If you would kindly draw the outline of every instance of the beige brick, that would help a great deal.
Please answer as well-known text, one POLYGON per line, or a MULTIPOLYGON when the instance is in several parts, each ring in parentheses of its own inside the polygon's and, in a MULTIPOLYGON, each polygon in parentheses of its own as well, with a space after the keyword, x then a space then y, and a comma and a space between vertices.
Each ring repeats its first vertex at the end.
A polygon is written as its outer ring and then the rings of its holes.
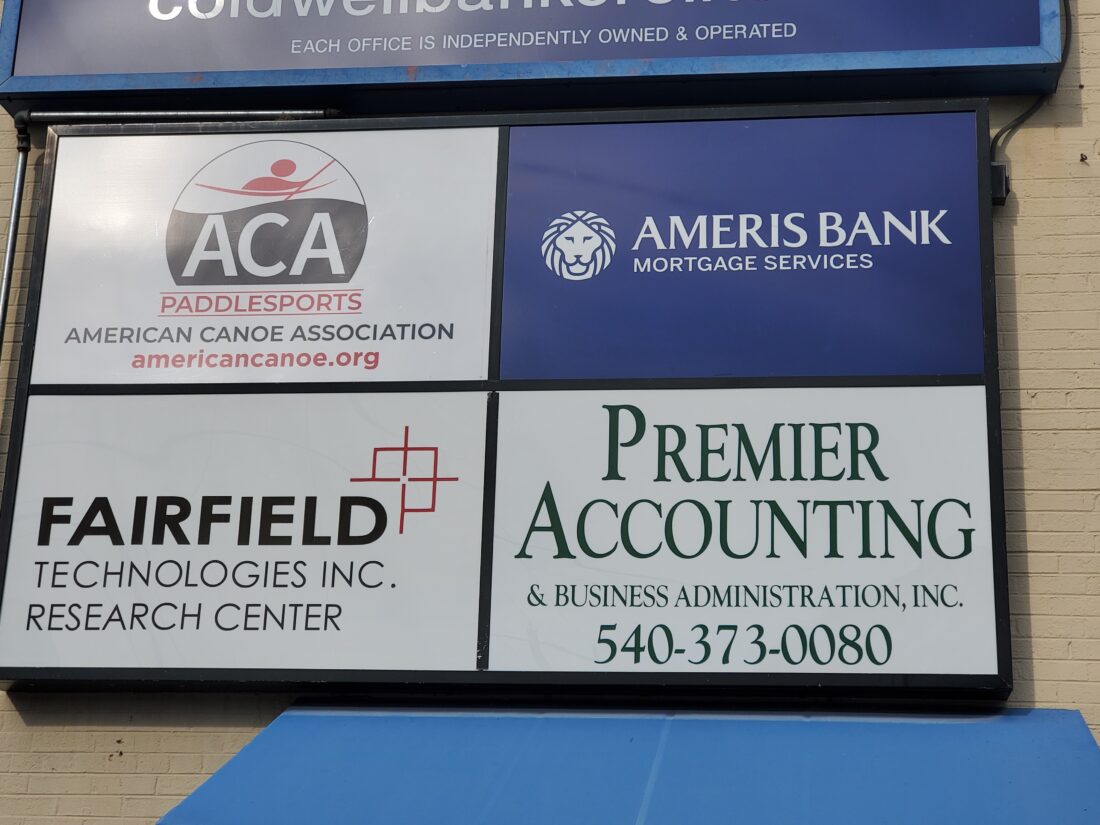
POLYGON ((58 798, 54 796, 34 796, 26 794, 19 794, 0 797, 0 809, 9 815, 18 816, 55 816, 58 812, 58 798))
POLYGON ((94 794, 125 795, 150 795, 156 792, 158 777, 154 775, 93 775, 91 779, 91 787, 89 792, 94 794))
POLYGON ((1087 656, 1074 656, 1071 651, 1071 646, 1077 643, 1070 640, 1056 639, 1029 639, 1026 645, 1022 645, 1033 658, 1056 661, 1066 661, 1072 659, 1087 659, 1087 656))
POLYGON ((146 797, 126 797, 121 800, 122 815, 136 817, 147 817, 154 819, 161 817, 182 800, 182 798, 164 797, 146 797))
POLYGON ((1013 632, 1026 639, 1031 637, 1054 639, 1100 639, 1100 618, 1092 617, 1070 617, 1036 614, 1014 614, 1012 620, 1013 632))
POLYGON ((1074 659, 1091 660, 1100 661, 1100 639, 1077 639, 1075 640, 1068 640, 1067 644, 1068 648, 1068 656, 1074 659))
POLYGON ((27 793, 30 778, 26 775, 10 774, 4 774, 0 773, 0 798, 10 795, 21 794, 27 793))
POLYGON ((93 737, 89 734, 75 732, 53 731, 34 733, 31 746, 32 750, 39 752, 87 752, 92 750, 93 737))
POLYGON ((0 752, 13 752, 28 751, 32 750, 32 744, 34 737, 33 733, 25 730, 20 730, 0 732, 0 752))
POLYGON ((1058 557, 1059 571, 1066 574, 1100 574, 1100 554, 1084 554, 1076 553, 1068 554, 1058 557))
POLYGON ((1026 593, 1036 595, 1085 595, 1090 593, 1088 579, 1081 577, 1069 577, 1058 575, 1046 576, 1033 574, 1027 577, 1012 577, 1010 581, 1012 588, 1012 592, 1026 593))
POLYGON ((24 774, 29 783, 28 792, 33 794, 65 796, 80 795, 91 793, 93 777, 87 774, 66 774, 50 773, 48 774, 24 774))
POLYGON ((212 774, 218 770, 231 758, 232 754, 207 754, 203 756, 203 771, 212 774))
POLYGON ((1075 616, 1094 617, 1100 614, 1100 597, 1080 596, 1050 596, 1032 595, 1030 599, 1030 608, 1029 612, 1052 616, 1075 616))
POLYGON ((1009 549, 1028 552, 1034 557, 1043 552, 1063 554, 1058 556, 1059 559, 1067 558, 1069 554, 1077 553, 1081 554, 1090 553, 1094 548, 1094 536, 1060 532, 1045 533, 1037 531, 1021 531, 1008 534, 1009 549))
MULTIPOLYGON (((1100 681, 1078 682, 1065 682, 1057 681, 1050 684, 1057 702, 1078 702, 1094 704, 1100 702, 1100 681)), ((1096 720, 1090 720, 1095 730, 1096 720)))
POLYGON ((67 817, 111 817, 118 816, 123 811, 123 801, 121 797, 100 795, 96 796, 64 795, 58 798, 58 806, 57 815, 67 817))
POLYGON ((180 774, 199 775, 203 773, 203 756, 200 754, 171 754, 169 761, 169 770, 170 774, 180 774))
POLYGON ((1089 681, 1091 664, 1087 662, 1038 660, 1032 662, 1020 662, 1018 671, 1023 675, 1036 681, 1048 682, 1053 681, 1062 682, 1089 681))
POLYGON ((155 794, 163 796, 185 797, 195 790, 205 777, 189 775, 170 775, 157 777, 155 794))
POLYGON ((1046 558, 1035 556, 1030 556, 1022 552, 1011 552, 1008 558, 1008 567, 1011 578, 1026 578, 1027 574, 1054 573, 1058 572, 1058 558, 1046 558))

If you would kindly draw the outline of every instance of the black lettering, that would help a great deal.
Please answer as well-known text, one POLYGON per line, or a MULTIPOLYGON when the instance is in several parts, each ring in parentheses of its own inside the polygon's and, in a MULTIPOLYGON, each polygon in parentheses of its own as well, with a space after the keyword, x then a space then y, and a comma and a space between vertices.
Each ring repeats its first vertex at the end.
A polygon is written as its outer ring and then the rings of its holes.
POLYGON ((345 496, 340 499, 340 512, 337 544, 342 546, 347 545, 366 545, 377 541, 385 532, 389 520, 385 509, 382 504, 373 498, 365 497, 351 497, 345 496), (374 519, 374 525, 368 533, 361 535, 353 535, 351 531, 353 511, 358 507, 365 507, 373 513, 374 519))

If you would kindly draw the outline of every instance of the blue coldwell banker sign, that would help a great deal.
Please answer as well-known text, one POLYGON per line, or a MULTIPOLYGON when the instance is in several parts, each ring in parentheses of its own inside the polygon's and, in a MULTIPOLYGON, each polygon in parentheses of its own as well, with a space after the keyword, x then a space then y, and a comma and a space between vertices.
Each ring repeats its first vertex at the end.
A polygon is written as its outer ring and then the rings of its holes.
POLYGON ((0 89, 11 97, 60 92, 337 84, 374 84, 590 78, 789 75, 803 73, 893 73, 969 70, 1002 75, 1000 83, 969 91, 1000 91, 1050 88, 1055 81, 1060 47, 1058 0, 928 0, 896 2, 877 0, 544 0, 79 0, 9 0, 4 9, 3 42, 9 77, 0 89))
POLYGON ((767 377, 971 375, 983 372, 981 260, 974 116, 966 113, 915 115, 512 128, 510 135, 501 364, 502 379, 767 377))

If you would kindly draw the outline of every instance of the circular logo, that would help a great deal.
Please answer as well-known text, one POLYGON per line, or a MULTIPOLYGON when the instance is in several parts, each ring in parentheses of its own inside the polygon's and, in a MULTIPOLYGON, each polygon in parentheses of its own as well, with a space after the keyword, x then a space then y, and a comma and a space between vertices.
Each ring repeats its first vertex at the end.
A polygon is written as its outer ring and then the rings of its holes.
POLYGON ((368 224, 367 209, 360 187, 345 167, 331 155, 309 144, 286 140, 263 140, 236 147, 212 160, 191 179, 175 203, 166 234, 166 253, 172 277, 178 285, 304 284, 347 283, 355 274, 365 252, 368 224))
POLYGON ((586 280, 597 276, 609 266, 616 251, 616 239, 614 231, 606 220, 594 212, 578 210, 565 213, 552 221, 544 233, 541 246, 543 257, 547 267, 558 276, 566 280, 577 281, 586 280))

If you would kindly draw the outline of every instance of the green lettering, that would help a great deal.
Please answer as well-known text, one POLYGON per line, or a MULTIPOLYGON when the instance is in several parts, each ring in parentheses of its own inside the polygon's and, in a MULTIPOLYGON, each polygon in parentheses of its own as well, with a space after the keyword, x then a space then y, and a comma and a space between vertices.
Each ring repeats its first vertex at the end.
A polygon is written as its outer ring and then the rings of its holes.
POLYGON ((828 447, 824 445, 823 439, 825 428, 835 429, 839 437, 842 427, 840 423, 830 423, 822 424, 812 423, 811 426, 814 432, 815 466, 814 481, 822 480, 839 481, 844 475, 843 470, 834 475, 825 475, 824 470, 824 455, 830 455, 836 458, 839 453, 839 441, 828 447))
POLYGON ((547 482, 521 549, 515 558, 531 558, 527 551, 532 537, 535 533, 547 532, 552 534, 556 545, 556 558, 576 559, 574 555, 570 552, 552 489, 551 484, 547 482), (544 509, 549 520, 547 525, 538 525, 539 518, 544 509))
POLYGON ((656 425, 658 436, 658 472, 655 481, 660 482, 671 481, 666 472, 666 462, 671 459, 682 481, 689 482, 694 481, 679 455, 686 444, 686 434, 683 429, 675 425, 656 425), (675 434, 675 446, 669 449, 667 435, 670 431, 675 434))
POLYGON ((869 466, 871 471, 878 480, 883 481, 888 480, 873 454, 874 449, 878 446, 880 439, 878 431, 871 423, 854 423, 849 425, 850 429, 852 460, 852 466, 849 478, 853 480, 864 480, 860 472, 860 457, 862 456, 869 466), (869 444, 865 447, 859 447, 859 435, 862 429, 869 433, 869 444))
POLYGON ((662 506, 657 502, 645 499, 632 502, 625 510, 622 519, 620 536, 624 547, 628 554, 636 558, 648 558, 657 554, 665 546, 661 542, 651 552, 643 552, 638 550, 631 540, 629 529, 630 522, 634 509, 641 504, 646 504, 652 507, 660 518, 662 514, 662 506))
POLYGON ((780 431, 782 424, 776 423, 772 428, 763 452, 759 457, 754 449, 745 426, 741 424, 733 424, 738 434, 738 445, 737 474, 734 480, 741 481, 746 480, 742 474, 742 458, 746 458, 755 480, 760 480, 764 464, 770 453, 772 457, 772 481, 783 481, 781 462, 780 431))
POLYGON ((645 429, 645 417, 640 409, 631 405, 603 405, 609 416, 608 435, 608 470, 603 480, 608 481, 612 480, 621 481, 626 479, 619 473, 619 449, 637 445, 642 439, 645 429), (634 434, 625 441, 620 441, 620 414, 625 411, 632 417, 634 424, 634 434))
POLYGON ((812 508, 814 514, 820 506, 827 508, 829 520, 829 552, 824 558, 842 558, 838 546, 838 511, 840 507, 846 507, 854 514, 856 504, 852 501, 837 501, 815 501, 812 508))
POLYGON ((808 524, 809 500, 799 500, 803 514, 803 523, 801 535, 776 501, 767 501, 770 510, 771 520, 770 528, 771 548, 767 558, 778 558, 776 551, 776 523, 778 522, 797 549, 804 558, 808 558, 808 524))
POLYGON ((930 513, 928 521, 928 535, 931 547, 941 558, 952 560, 960 559, 971 554, 974 528, 961 528, 957 531, 963 536, 963 545, 961 551, 955 555, 951 555, 942 550, 937 531, 937 523, 941 509, 948 504, 953 504, 961 507, 969 519, 971 515, 971 508, 968 503, 955 499, 946 499, 936 504, 930 513))
POLYGON ((588 503, 582 509, 578 518, 577 531, 578 545, 585 554, 593 558, 604 558, 611 555, 619 546, 618 541, 608 550, 604 552, 599 552, 592 549, 587 539, 586 530, 587 517, 591 509, 598 504, 606 505, 617 518, 619 509, 615 503, 602 499, 598 499, 588 503))
POLYGON ((699 481, 725 481, 731 476, 728 469, 721 475, 710 475, 710 458, 713 454, 724 460, 725 454, 725 444, 713 448, 710 443, 710 430, 720 430, 724 436, 728 433, 728 428, 724 425, 701 425, 696 425, 700 431, 700 460, 699 481))
POLYGON ((921 511, 924 500, 912 500, 916 507, 917 526, 916 533, 910 530, 890 501, 884 500, 879 500, 879 504, 883 507, 884 519, 884 552, 881 558, 893 558, 889 551, 890 524, 893 523, 918 558, 922 558, 922 524, 921 511))
POLYGON ((712 523, 709 512, 701 502, 689 499, 677 502, 670 510, 665 523, 665 540, 673 554, 684 559, 692 559, 698 557, 706 550, 710 543, 713 531, 712 523), (676 513, 682 505, 692 505, 700 515, 702 526, 702 537, 699 549, 692 553, 682 552, 677 542, 674 527, 674 521, 676 513))

